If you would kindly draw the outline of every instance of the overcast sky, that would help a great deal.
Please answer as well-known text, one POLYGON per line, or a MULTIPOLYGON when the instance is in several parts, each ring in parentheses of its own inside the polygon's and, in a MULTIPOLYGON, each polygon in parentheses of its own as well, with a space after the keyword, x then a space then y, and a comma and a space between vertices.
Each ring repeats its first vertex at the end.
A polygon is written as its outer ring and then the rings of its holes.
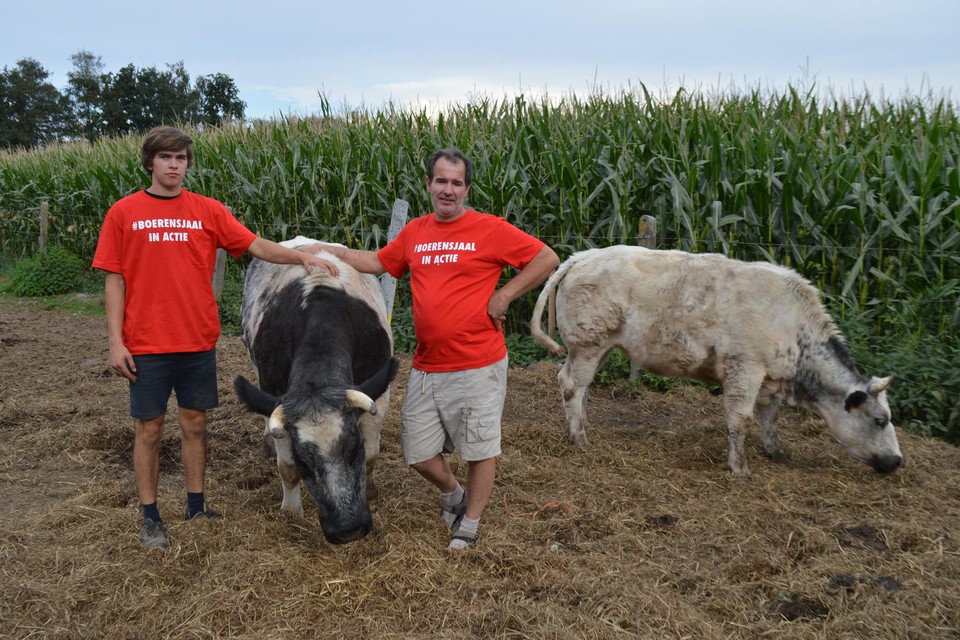
POLYGON ((875 97, 932 94, 960 102, 960 0, 807 0, 803 2, 736 0, 530 0, 430 3, 375 0, 299 1, 207 0, 154 2, 50 0, 0 0, 0 66, 13 67, 20 58, 32 57, 51 73, 51 83, 65 89, 72 54, 84 49, 101 58, 107 72, 127 66, 164 68, 181 60, 191 77, 223 72, 235 81, 250 118, 316 113, 322 92, 335 107, 421 104, 435 108, 481 96, 497 99, 523 92, 528 96, 616 92, 644 85, 658 95, 677 90, 782 89, 788 85, 816 87, 846 96, 868 92, 875 97))

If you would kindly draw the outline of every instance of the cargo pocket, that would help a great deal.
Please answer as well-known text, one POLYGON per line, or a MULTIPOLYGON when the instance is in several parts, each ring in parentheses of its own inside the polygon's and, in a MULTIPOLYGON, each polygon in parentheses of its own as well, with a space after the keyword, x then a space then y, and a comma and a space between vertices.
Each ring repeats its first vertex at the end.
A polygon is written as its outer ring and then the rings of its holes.
POLYGON ((483 442, 497 437, 496 419, 488 412, 479 411, 474 407, 465 407, 461 409, 461 418, 466 442, 473 443, 483 442))

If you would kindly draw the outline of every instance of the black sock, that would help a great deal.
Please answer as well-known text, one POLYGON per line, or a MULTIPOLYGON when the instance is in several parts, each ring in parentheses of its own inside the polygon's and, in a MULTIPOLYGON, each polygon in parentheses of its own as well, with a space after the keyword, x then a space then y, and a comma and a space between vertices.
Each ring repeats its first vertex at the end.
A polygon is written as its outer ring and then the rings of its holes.
POLYGON ((193 493, 187 492, 187 517, 191 518, 196 514, 205 511, 205 498, 203 492, 193 493))
POLYGON ((158 523, 162 522, 159 512, 158 506, 156 502, 142 505, 144 519, 150 519, 158 523))

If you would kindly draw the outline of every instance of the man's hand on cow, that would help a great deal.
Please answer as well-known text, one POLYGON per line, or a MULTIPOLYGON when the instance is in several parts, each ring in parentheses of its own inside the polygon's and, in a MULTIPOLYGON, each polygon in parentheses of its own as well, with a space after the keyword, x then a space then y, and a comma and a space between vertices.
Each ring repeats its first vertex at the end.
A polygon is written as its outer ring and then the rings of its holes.
POLYGON ((332 276, 337 277, 339 274, 339 269, 335 264, 327 260, 310 255, 303 260, 304 266, 309 273, 314 273, 318 270, 325 270, 332 276))
POLYGON ((111 370, 117 375, 126 378, 132 382, 137 380, 135 363, 133 357, 124 345, 117 348, 111 348, 108 363, 111 370))

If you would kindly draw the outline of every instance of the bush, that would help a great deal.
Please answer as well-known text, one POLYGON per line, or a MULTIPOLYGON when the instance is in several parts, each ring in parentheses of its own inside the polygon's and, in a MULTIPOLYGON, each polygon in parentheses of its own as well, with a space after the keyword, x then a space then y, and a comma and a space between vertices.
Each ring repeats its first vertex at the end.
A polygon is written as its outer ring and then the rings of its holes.
POLYGON ((232 275, 228 269, 227 275, 224 279, 223 288, 218 298, 218 311, 222 332, 227 335, 241 336, 240 316, 242 303, 244 282, 242 276, 232 275))
POLYGON ((55 295, 71 292, 81 288, 89 271, 87 262, 62 248, 54 246, 49 248, 46 253, 38 253, 17 263, 11 271, 8 290, 19 297, 35 297, 55 295))
POLYGON ((394 342, 394 349, 395 353, 412 354, 415 352, 417 344, 413 322, 413 312, 411 307, 407 305, 402 305, 398 298, 393 308, 391 323, 394 342))
POLYGON ((508 333, 505 338, 505 341, 509 356, 509 362, 511 366, 525 367, 534 363, 550 359, 552 355, 537 344, 532 336, 522 333, 508 333))
POLYGON ((960 337, 947 338, 933 334, 920 333, 906 336, 878 336, 867 342, 858 343, 853 349, 862 373, 879 376, 893 374, 895 379, 887 391, 894 425, 922 435, 935 437, 960 446, 960 370, 956 366, 960 359, 960 337))

